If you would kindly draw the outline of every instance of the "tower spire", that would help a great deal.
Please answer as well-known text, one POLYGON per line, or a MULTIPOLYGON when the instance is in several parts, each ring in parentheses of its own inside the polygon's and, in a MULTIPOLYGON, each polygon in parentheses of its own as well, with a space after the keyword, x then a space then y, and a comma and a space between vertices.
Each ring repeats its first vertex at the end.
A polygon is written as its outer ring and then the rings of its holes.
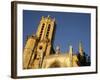
POLYGON ((69 45, 69 53, 72 54, 73 52, 73 50, 72 45, 69 45))
POLYGON ((46 16, 49 18, 50 18, 50 15, 46 16))
POLYGON ((70 62, 70 66, 73 66, 72 61, 73 57, 72 59, 73 55, 72 57, 73 51, 72 45, 69 45, 69 50, 70 62))
POLYGON ((58 46, 56 46, 56 54, 59 54, 60 52, 60 47, 58 46))
POLYGON ((83 48, 81 40, 79 43, 79 53, 82 57, 83 55, 83 48))

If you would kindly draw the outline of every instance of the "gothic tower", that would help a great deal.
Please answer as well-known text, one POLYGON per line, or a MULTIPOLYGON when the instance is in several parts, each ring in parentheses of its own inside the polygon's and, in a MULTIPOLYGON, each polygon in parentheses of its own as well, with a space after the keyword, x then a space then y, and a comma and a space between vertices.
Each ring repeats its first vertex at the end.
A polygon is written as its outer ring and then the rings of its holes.
POLYGON ((23 63, 24 69, 31 68, 41 68, 43 60, 44 57, 50 55, 52 47, 51 41, 52 43, 53 36, 55 25, 55 19, 52 19, 50 16, 46 17, 42 16, 42 17, 38 26, 37 33, 36 31, 36 36, 32 35, 33 36, 29 37, 26 43, 24 50, 23 63))

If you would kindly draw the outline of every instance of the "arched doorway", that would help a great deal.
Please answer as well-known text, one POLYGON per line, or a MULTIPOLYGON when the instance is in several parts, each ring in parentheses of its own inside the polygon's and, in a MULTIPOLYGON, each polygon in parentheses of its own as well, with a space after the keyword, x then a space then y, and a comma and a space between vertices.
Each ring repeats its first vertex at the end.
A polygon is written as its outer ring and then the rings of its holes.
POLYGON ((56 68, 61 67, 61 66, 60 62, 56 61, 52 63, 49 67, 50 68, 56 68))

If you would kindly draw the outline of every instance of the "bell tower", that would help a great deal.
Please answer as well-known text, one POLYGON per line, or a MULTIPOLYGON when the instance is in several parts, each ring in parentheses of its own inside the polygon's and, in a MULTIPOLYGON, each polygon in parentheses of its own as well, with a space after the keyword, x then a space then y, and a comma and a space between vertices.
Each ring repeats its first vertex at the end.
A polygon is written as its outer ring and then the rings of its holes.
POLYGON ((31 49, 31 51, 27 53, 26 53, 24 48, 24 52, 26 58, 28 56, 31 58, 29 59, 28 57, 28 61, 27 59, 26 61, 24 57, 24 61, 28 62, 27 63, 27 64, 25 68, 40 68, 42 66, 43 58, 46 56, 50 55, 51 50, 52 48, 52 44, 51 44, 53 37, 54 30, 55 26, 55 19, 52 19, 49 15, 46 17, 42 16, 42 17, 38 26, 38 28, 36 34, 36 38, 35 43, 33 43, 28 40, 28 44, 27 42, 26 47, 29 43, 31 45, 28 47, 26 48, 29 49, 31 47, 30 51, 31 49), (34 46, 32 45, 36 46, 34 48, 30 46, 32 46, 34 46), (29 55, 30 53, 30 57, 29 55))
POLYGON ((36 35, 38 38, 39 42, 37 47, 37 51, 41 52, 40 51, 46 52, 45 53, 46 56, 50 54, 51 47, 52 37, 53 39, 53 34, 55 26, 55 19, 50 19, 52 18, 48 15, 47 17, 42 16, 41 21, 40 21, 36 35))
POLYGON ((53 33, 55 23, 55 19, 51 19, 49 15, 47 16, 49 17, 44 17, 43 15, 39 24, 38 29, 36 33, 36 36, 40 39, 38 40, 43 40, 44 38, 48 38, 51 43, 52 39, 53 33))

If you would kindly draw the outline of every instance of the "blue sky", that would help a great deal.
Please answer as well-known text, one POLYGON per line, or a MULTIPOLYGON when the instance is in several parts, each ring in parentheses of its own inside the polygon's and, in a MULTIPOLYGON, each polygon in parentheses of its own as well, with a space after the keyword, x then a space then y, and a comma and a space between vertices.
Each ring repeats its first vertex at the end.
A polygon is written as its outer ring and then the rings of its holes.
POLYGON ((67 52, 69 49, 69 45, 70 43, 73 47, 74 52, 77 52, 78 50, 78 45, 79 41, 82 41, 84 49, 85 52, 87 52, 85 53, 89 55, 90 53, 90 45, 91 33, 90 29, 91 31, 90 27, 91 29, 90 21, 91 19, 90 14, 86 13, 77 13, 61 12, 41 11, 25 10, 23 10, 23 43, 25 46, 25 41, 28 35, 36 34, 37 29, 39 22, 40 21, 42 16, 43 16, 47 17, 49 15, 53 18, 57 19, 56 20, 56 31, 54 41, 54 50, 56 46, 59 45, 60 47, 61 52, 67 52))

